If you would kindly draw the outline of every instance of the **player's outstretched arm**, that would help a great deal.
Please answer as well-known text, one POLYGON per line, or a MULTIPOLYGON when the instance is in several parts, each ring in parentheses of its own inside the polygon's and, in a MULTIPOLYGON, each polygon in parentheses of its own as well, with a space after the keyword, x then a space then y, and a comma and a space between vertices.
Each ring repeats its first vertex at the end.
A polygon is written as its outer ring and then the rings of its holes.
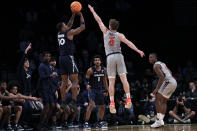
POLYGON ((156 73, 157 74, 159 78, 158 83, 154 91, 153 90, 153 95, 155 95, 158 91, 164 81, 164 77, 165 79, 163 72, 161 70, 161 66, 157 64, 155 64, 153 68, 156 73))
POLYGON ((67 22, 68 31, 72 26, 74 21, 75 15, 75 13, 72 13, 72 15, 68 23, 67 22))
POLYGON ((125 35, 120 33, 119 35, 119 39, 122 40, 120 41, 126 44, 128 45, 126 46, 128 46, 135 51, 140 54, 141 57, 145 56, 144 52, 140 50, 130 41, 124 36, 125 35))
POLYGON ((90 5, 88 5, 89 8, 93 15, 99 26, 101 30, 104 34, 107 33, 107 29, 108 30, 104 24, 103 23, 101 19, 94 10, 94 8, 90 5))
POLYGON ((72 36, 77 35, 80 33, 84 30, 85 30, 85 21, 83 16, 81 12, 77 12, 79 13, 75 13, 80 16, 80 27, 79 27, 75 29, 70 30, 68 33, 68 35, 74 35, 72 36))

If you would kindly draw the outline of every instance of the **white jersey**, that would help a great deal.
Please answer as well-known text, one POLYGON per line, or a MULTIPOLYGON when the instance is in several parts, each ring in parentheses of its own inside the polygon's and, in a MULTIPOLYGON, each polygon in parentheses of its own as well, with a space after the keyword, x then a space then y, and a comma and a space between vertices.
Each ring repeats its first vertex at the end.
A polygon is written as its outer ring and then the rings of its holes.
POLYGON ((165 76, 165 80, 169 80, 173 78, 172 74, 171 73, 165 63, 158 61, 153 65, 158 64, 161 66, 161 69, 165 76))

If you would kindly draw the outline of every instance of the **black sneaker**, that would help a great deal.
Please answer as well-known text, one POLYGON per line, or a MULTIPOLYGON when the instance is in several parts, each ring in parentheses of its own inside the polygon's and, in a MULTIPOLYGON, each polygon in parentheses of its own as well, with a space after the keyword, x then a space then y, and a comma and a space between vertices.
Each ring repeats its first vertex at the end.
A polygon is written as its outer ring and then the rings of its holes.
POLYGON ((66 121, 62 123, 62 129, 68 129, 68 125, 67 121, 66 121))
POLYGON ((12 124, 8 124, 6 130, 10 131, 14 131, 14 130, 11 125, 12 124))
POLYGON ((102 121, 98 124, 101 126, 99 127, 103 129, 108 128, 108 124, 109 123, 102 121))
POLYGON ((86 129, 91 129, 91 127, 89 123, 87 122, 85 122, 83 128, 86 129))
POLYGON ((74 112, 78 113, 77 103, 73 100, 69 103, 69 105, 74 111, 74 112))
POLYGON ((51 128, 52 130, 56 130, 57 128, 57 126, 56 122, 52 122, 51 128))
POLYGON ((73 122, 72 122, 68 124, 68 128, 74 128, 74 126, 73 122))
POLYGON ((17 124, 16 124, 13 126, 14 130, 21 131, 25 130, 24 129, 21 125, 17 124))

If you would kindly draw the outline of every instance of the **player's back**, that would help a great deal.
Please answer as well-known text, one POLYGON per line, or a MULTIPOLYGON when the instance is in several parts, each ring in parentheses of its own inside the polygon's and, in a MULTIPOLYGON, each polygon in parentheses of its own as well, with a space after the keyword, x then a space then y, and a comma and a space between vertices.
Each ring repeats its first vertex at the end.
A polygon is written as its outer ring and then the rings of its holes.
POLYGON ((159 64, 161 67, 161 69, 165 76, 165 79, 169 79, 168 80, 172 78, 173 78, 171 73, 165 63, 161 62, 162 61, 158 61, 154 64, 159 64))
POLYGON ((74 52, 74 44, 73 40, 69 40, 67 37, 67 32, 69 31, 65 32, 59 32, 57 36, 59 47, 60 56, 65 56, 69 55, 73 56, 74 52))
POLYGON ((121 48, 120 44, 121 42, 119 38, 119 32, 117 32, 113 33, 112 31, 108 30, 104 38, 104 43, 106 55, 108 55, 112 53, 121 53, 121 48))
POLYGON ((103 87, 104 73, 104 67, 101 67, 101 70, 99 71, 98 72, 94 66, 92 67, 93 73, 93 74, 90 79, 90 85, 92 88, 93 89, 101 89, 103 87))

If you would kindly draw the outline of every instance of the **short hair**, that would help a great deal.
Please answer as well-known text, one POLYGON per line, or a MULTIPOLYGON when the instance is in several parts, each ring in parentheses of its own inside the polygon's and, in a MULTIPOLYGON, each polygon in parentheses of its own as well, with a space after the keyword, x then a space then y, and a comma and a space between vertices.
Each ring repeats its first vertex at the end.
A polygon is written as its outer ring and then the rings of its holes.
POLYGON ((153 53, 155 52, 149 54, 152 55, 156 57, 157 58, 158 58, 157 53, 153 53))
POLYGON ((119 21, 118 21, 115 19, 110 19, 109 21, 109 25, 110 25, 112 30, 117 30, 119 27, 119 21))
POLYGON ((6 83, 7 85, 6 81, 0 81, 0 87, 1 85, 1 84, 6 83))
POLYGON ((19 91, 20 86, 19 82, 14 80, 15 81, 10 81, 8 84, 8 89, 9 91, 15 86, 19 87, 18 88, 19 91))
POLYGON ((99 55, 95 55, 93 58, 93 62, 95 58, 99 58, 101 61, 102 63, 102 57, 99 55))
POLYGON ((43 54, 43 58, 46 54, 50 54, 50 55, 52 54, 48 51, 44 51, 43 54))
POLYGON ((51 57, 50 62, 55 61, 56 61, 56 58, 55 57, 51 57))
POLYGON ((59 22, 56 27, 57 27, 58 31, 61 31, 62 25, 63 27, 64 22, 59 22))
POLYGON ((24 59, 24 64, 26 61, 30 61, 29 60, 26 56, 24 59))

